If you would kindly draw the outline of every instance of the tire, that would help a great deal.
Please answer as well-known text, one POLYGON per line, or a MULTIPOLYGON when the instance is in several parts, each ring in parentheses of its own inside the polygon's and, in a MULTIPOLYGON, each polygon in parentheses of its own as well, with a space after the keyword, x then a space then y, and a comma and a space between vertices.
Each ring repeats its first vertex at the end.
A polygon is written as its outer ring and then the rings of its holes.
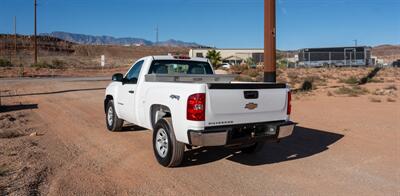
POLYGON ((265 143, 266 142, 257 142, 253 144, 252 145, 241 148, 242 153, 250 154, 260 152, 262 149, 265 143))
POLYGON ((174 167, 179 166, 183 159, 185 147, 184 143, 177 141, 174 132, 171 118, 162 118, 156 123, 155 128, 153 132, 153 148, 155 156, 158 162, 162 165, 166 167, 174 167))
POLYGON ((107 128, 109 131, 113 131, 113 132, 117 131, 121 131, 122 127, 124 121, 118 117, 115 111, 114 103, 113 100, 111 100, 107 103, 106 110, 106 122, 107 128))

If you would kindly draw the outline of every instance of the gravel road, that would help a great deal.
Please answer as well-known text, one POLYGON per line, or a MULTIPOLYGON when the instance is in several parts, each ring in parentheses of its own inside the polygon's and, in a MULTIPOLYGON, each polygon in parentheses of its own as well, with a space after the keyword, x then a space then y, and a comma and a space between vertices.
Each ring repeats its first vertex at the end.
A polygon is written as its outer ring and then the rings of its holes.
POLYGON ((124 131, 115 133, 106 130, 103 106, 104 89, 108 82, 101 78, 92 78, 88 80, 84 78, 64 79, 14 80, 0 80, 0 87, 3 104, 25 103, 38 105, 31 110, 40 122, 43 134, 36 143, 47 151, 47 176, 40 189, 43 194, 54 195, 116 195, 133 195, 137 194, 164 195, 295 195, 307 195, 311 194, 322 195, 400 195, 400 108, 398 103, 372 103, 365 97, 331 97, 324 95, 317 95, 294 100, 292 119, 300 123, 291 137, 278 143, 270 143, 263 148, 262 152, 252 155, 246 155, 236 151, 219 148, 200 148, 187 152, 183 165, 177 168, 165 168, 159 165, 154 158, 151 143, 152 132, 132 125, 127 125, 124 131))

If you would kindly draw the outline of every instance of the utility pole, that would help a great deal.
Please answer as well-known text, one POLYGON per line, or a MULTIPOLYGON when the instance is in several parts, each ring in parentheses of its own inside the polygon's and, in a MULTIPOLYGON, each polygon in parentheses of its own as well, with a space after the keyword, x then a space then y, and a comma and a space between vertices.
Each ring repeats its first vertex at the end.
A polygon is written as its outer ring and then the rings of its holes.
POLYGON ((159 31, 158 24, 155 29, 156 35, 156 44, 160 43, 159 42, 159 31))
POLYGON ((357 47, 358 43, 357 44, 358 40, 356 39, 352 41, 356 42, 355 43, 355 47, 357 47))
POLYGON ((37 55, 38 57, 37 41, 37 0, 34 0, 34 63, 37 64, 37 59, 38 61, 37 55))
POLYGON ((276 22, 275 7, 276 3, 275 0, 264 0, 264 82, 276 82, 276 22))
POLYGON ((15 15, 14 17, 14 37, 15 35, 14 39, 15 37, 14 42, 15 56, 16 59, 17 57, 17 25, 16 27, 17 20, 15 15))

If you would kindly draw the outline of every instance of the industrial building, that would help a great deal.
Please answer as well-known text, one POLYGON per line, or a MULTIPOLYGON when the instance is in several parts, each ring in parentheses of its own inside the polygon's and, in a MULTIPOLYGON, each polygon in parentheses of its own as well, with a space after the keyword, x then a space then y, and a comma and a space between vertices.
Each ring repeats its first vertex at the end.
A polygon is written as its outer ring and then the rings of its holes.
MULTIPOLYGON (((214 49, 219 52, 222 58, 222 63, 236 64, 240 64, 249 58, 252 58, 255 63, 258 64, 262 62, 263 62, 264 49, 244 49, 232 48, 228 49, 214 49)), ((192 57, 206 57, 208 51, 213 49, 199 48, 197 49, 191 49, 189 52, 189 56, 192 57)))
POLYGON ((343 47, 321 48, 308 48, 300 50, 298 56, 299 60, 298 62, 298 66, 312 67, 331 66, 366 66, 373 65, 371 58, 371 47, 363 46, 357 47, 343 47))

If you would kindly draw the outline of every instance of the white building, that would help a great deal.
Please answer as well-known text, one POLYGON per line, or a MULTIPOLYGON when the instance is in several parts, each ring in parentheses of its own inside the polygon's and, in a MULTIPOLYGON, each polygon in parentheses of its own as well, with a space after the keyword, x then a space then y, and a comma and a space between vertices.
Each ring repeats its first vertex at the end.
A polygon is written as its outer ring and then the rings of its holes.
MULTIPOLYGON (((264 49, 242 49, 232 48, 229 48, 225 49, 214 49, 219 52, 220 52, 222 59, 223 63, 236 64, 240 64, 249 58, 252 58, 255 63, 258 64, 263 61, 264 49)), ((207 53, 209 50, 213 50, 213 48, 201 48, 197 49, 191 49, 189 52, 189 56, 192 57, 206 57, 207 53)))

